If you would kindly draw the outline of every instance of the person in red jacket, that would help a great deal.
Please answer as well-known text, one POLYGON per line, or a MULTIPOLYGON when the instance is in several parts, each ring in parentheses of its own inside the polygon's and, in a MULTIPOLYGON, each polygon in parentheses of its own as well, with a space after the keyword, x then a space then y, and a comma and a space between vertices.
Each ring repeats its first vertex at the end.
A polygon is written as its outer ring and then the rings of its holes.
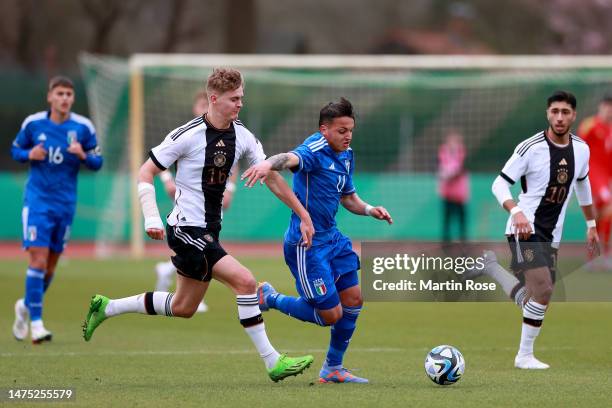
POLYGON ((610 239, 612 220, 612 92, 603 97, 599 104, 597 114, 583 120, 579 128, 579 136, 585 140, 589 146, 591 154, 589 163, 590 171, 589 176, 594 203, 597 213, 597 228, 603 247, 603 254, 608 256, 606 263, 612 266, 612 254, 610 254, 610 239))

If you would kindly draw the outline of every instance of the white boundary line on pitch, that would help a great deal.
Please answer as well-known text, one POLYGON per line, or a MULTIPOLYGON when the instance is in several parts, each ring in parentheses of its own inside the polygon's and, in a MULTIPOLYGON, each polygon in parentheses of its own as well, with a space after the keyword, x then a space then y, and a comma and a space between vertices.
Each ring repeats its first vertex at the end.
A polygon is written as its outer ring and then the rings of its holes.
MULTIPOLYGON (((217 355, 232 355, 253 354, 257 352, 253 349, 242 349, 240 350, 190 350, 186 351, 176 350, 124 351, 79 352, 54 352, 46 353, 42 351, 39 353, 34 352, 14 353, 0 353, 0 358, 25 357, 69 357, 132 356, 162 356, 217 355)), ((389 353, 413 351, 421 351, 426 352, 430 349, 420 348, 350 348, 351 353, 389 353)), ((462 347, 461 350, 465 355, 465 352, 508 351, 515 351, 517 347, 462 347)), ((538 351, 567 351, 578 350, 578 347, 564 346, 558 347, 538 347, 538 351)), ((282 352, 293 353, 326 353, 328 349, 284 350, 283 348, 282 352)))
MULTIPOLYGON (((170 356, 191 355, 217 355, 232 354, 236 355, 249 354, 256 354, 256 349, 245 349, 241 350, 191 350, 187 351, 175 350, 162 351, 164 350, 138 351, 113 351, 91 352, 66 352, 36 353, 32 352, 18 353, 0 353, 0 358, 21 357, 75 357, 92 356, 96 357, 101 356, 162 356, 166 355, 170 356)), ((379 352, 385 352, 383 353, 405 351, 405 349, 399 348, 352 348, 352 352, 374 353, 379 352)), ((293 353, 326 353, 327 349, 284 350, 283 348, 282 352, 293 353)))

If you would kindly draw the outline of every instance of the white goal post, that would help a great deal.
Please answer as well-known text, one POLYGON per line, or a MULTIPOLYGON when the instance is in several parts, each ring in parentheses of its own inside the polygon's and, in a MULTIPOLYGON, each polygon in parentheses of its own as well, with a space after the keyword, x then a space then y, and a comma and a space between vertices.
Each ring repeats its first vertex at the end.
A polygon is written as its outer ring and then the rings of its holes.
MULTIPOLYGON (((399 73, 422 71, 450 71, 515 72, 527 71, 545 76, 556 70, 572 70, 576 76, 576 70, 589 69, 612 70, 612 57, 604 56, 368 56, 345 55, 224 55, 216 54, 204 55, 182 54, 134 54, 129 60, 130 89, 129 138, 130 152, 129 156, 131 180, 136 180, 146 146, 145 140, 146 118, 145 78, 150 70, 161 70, 170 76, 193 75, 193 69, 200 73, 202 84, 212 67, 227 66, 239 69, 264 71, 278 68, 284 73, 293 70, 319 70, 323 73, 319 79, 325 82, 325 70, 341 70, 346 73, 347 78, 356 73, 368 82, 368 75, 372 75, 372 81, 376 83, 376 76, 386 72, 399 73)), ((136 189, 136 183, 132 181, 130 191, 131 203, 131 213, 130 243, 132 256, 139 258, 144 255, 144 232, 142 226, 142 217, 136 189)), ((291 82, 291 78, 279 75, 279 80, 291 82)), ((473 76, 465 80, 474 82, 473 76)), ((501 74, 497 79, 504 80, 501 74)))

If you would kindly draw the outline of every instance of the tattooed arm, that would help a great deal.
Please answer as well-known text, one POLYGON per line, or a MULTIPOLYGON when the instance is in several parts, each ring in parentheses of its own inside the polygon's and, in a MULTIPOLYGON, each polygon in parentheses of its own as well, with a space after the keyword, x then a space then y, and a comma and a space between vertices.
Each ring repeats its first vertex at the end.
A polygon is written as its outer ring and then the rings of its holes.
POLYGON ((280 171, 297 167, 299 164, 299 159, 297 155, 293 153, 280 153, 269 158, 249 168, 242 174, 241 179, 242 180, 246 179, 245 185, 248 187, 252 187, 258 180, 262 185, 266 180, 270 172, 271 171, 280 171))
POLYGON ((298 156, 293 153, 283 153, 272 156, 266 160, 272 164, 271 170, 279 171, 296 167, 299 165, 299 161, 298 156))

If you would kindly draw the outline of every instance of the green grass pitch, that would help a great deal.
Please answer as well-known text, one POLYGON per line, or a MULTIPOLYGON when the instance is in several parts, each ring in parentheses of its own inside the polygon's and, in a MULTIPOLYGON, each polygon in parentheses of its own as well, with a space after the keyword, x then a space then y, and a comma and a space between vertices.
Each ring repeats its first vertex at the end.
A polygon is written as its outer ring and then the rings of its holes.
MULTIPOLYGON (((345 361, 346 366, 371 380, 369 385, 321 385, 316 382, 319 367, 325 356, 329 330, 294 320, 274 311, 265 314, 266 327, 272 342, 279 351, 292 354, 313 353, 315 364, 304 374, 275 384, 268 379, 262 363, 238 321, 234 297, 229 290, 214 280, 206 299, 211 311, 188 320, 132 314, 109 319, 97 330, 91 342, 83 342, 80 329, 91 295, 97 293, 120 297, 141 293, 154 287, 153 260, 139 262, 123 260, 103 261, 65 260, 60 264, 56 278, 45 300, 44 322, 54 334, 53 343, 35 346, 28 342, 17 342, 12 338, 13 304, 23 293, 25 260, 3 260, 0 264, 0 388, 37 387, 76 388, 76 403, 53 404, 55 406, 122 407, 178 406, 182 407, 287 406, 323 407, 328 406, 412 406, 513 407, 608 406, 612 382, 611 303, 555 303, 547 314, 542 333, 536 344, 536 355, 552 367, 546 372, 527 372, 513 368, 513 360, 519 341, 521 320, 519 310, 510 303, 370 303, 365 305, 345 361), (426 377, 423 366, 426 351, 439 344, 452 344, 462 352, 466 360, 466 374, 457 384, 446 387, 437 386, 426 377)), ((280 259, 241 259, 260 280, 269 280, 281 291, 295 293, 290 275, 280 259)))

